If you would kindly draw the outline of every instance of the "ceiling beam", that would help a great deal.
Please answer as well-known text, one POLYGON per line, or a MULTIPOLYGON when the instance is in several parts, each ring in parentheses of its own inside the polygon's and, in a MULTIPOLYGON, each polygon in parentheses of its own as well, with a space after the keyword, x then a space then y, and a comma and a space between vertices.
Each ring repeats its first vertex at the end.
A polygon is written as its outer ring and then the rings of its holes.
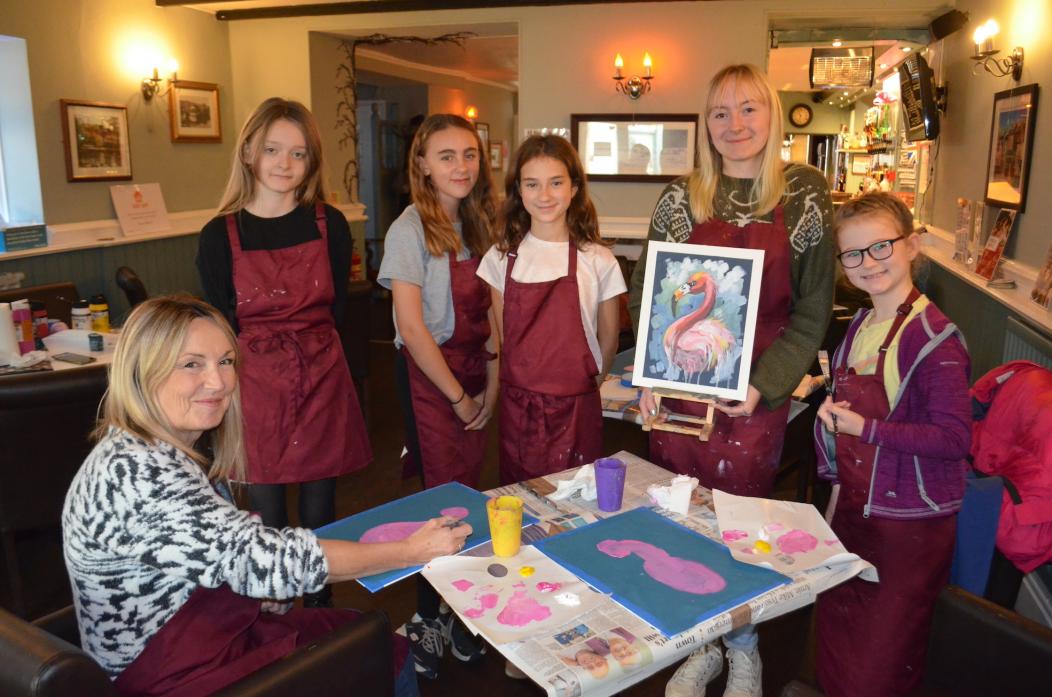
MULTIPOLYGON (((381 13, 436 10, 498 8, 528 6, 544 6, 654 2, 664 2, 668 0, 487 0, 357 0, 359 1, 264 7, 247 9, 216 10, 216 19, 223 20, 259 19, 350 14, 381 13)), ((206 4, 223 0, 188 1, 184 0, 154 0, 157 6, 194 5, 206 4)))

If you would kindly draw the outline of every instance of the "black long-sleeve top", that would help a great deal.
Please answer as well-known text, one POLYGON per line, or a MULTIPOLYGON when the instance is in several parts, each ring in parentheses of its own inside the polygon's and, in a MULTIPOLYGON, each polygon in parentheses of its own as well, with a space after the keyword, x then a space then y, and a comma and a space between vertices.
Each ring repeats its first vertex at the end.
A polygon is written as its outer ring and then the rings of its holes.
MULTIPOLYGON (((226 227, 225 216, 219 216, 208 222, 201 231, 196 262, 206 300, 222 312, 235 330, 239 331, 236 315, 236 296, 233 279, 232 254, 226 227)), ((261 218, 243 210, 235 214, 242 249, 248 251, 281 249, 320 239, 320 234, 315 223, 313 206, 300 206, 285 215, 273 218, 261 218)), ((325 208, 327 225, 328 249, 334 288, 333 317, 337 327, 342 326, 347 296, 347 287, 352 251, 352 243, 348 222, 340 211, 326 204, 325 208)))

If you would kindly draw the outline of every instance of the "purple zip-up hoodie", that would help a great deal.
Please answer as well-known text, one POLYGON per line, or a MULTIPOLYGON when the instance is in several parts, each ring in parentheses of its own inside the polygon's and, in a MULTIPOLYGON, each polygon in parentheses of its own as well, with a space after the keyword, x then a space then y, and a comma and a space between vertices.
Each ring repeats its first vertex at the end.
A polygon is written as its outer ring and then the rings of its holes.
MULTIPOLYGON (((960 509, 971 438, 971 411, 968 388, 969 359, 962 334, 934 304, 930 304, 903 328, 897 352, 898 366, 902 380, 886 420, 866 418, 860 438, 876 447, 868 501, 863 510, 864 517, 911 519, 940 517, 953 514, 960 509)), ((836 481, 836 450, 833 435, 816 419, 814 432, 819 476, 836 481)), ((846 365, 855 336, 871 310, 860 310, 853 319, 843 342, 834 354, 833 371, 846 365)))

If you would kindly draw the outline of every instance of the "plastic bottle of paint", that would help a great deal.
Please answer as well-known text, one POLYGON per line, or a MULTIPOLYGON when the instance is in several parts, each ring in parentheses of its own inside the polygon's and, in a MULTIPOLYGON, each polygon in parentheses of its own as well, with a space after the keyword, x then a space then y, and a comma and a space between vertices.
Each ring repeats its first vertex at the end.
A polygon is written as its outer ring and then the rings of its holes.
POLYGON ((46 348, 42 340, 49 335, 48 317, 46 307, 43 302, 37 301, 30 301, 31 312, 32 314, 35 345, 37 350, 45 350, 46 348))
POLYGON ((24 354, 34 350, 35 346, 33 335, 33 327, 31 310, 28 300, 19 300, 11 303, 13 320, 15 325, 15 333, 19 348, 20 353, 24 354))
POLYGON ((81 299, 73 304, 71 317, 72 329, 88 331, 92 330, 92 322, 90 306, 87 300, 81 299))
POLYGON ((103 294, 98 294, 93 296, 89 307, 91 314, 91 330, 95 332, 108 333, 110 329, 109 318, 109 309, 107 300, 103 294))

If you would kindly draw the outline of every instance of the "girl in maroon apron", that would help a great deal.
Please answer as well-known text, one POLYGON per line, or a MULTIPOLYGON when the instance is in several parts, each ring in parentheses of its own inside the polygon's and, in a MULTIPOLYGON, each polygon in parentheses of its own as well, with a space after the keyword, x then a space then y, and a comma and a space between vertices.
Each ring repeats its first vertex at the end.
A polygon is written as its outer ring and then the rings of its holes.
POLYGON ((618 326, 617 296, 625 291, 621 273, 604 274, 616 261, 599 237, 596 213, 588 195, 583 170, 576 153, 563 137, 528 137, 517 153, 507 179, 501 242, 486 255, 479 273, 494 289, 494 302, 500 309, 503 355, 501 363, 500 472, 502 483, 526 480, 595 461, 602 453, 602 416, 597 384, 608 369, 616 349, 618 326), (529 242, 537 256, 529 261, 533 268, 552 267, 557 275, 549 280, 517 281, 514 275, 523 242, 529 242), (579 273, 587 246, 594 275, 579 273), (598 360, 587 333, 594 335, 602 360, 598 360), (582 312, 596 318, 594 326, 585 327, 582 312), (581 288, 581 279, 589 279, 593 287, 581 288))
MULTIPOLYGON (((496 338, 491 333, 489 288, 476 274, 480 258, 490 246, 495 213, 489 164, 476 130, 467 120, 455 115, 439 114, 428 117, 418 128, 410 149, 409 174, 412 204, 388 230, 378 281, 392 291, 397 344, 396 377, 406 430, 407 452, 403 474, 420 473, 425 489, 456 481, 477 489, 486 448, 486 426, 496 406, 499 386, 496 338)), ((485 645, 462 626, 452 613, 442 613, 439 595, 425 579, 419 578, 417 612, 401 630, 412 640, 418 674, 434 679, 446 644, 453 641, 453 655, 470 662, 483 654, 485 645)))
MULTIPOLYGON (((709 84, 699 168, 686 179, 672 183, 662 194, 651 222, 651 239, 664 230, 664 241, 764 250, 764 258, 747 398, 738 404, 717 400, 713 431, 706 443, 692 436, 651 429, 649 459, 672 471, 697 477, 703 486, 745 496, 769 497, 781 455, 790 404, 788 396, 813 361, 831 313, 833 280, 827 218, 831 211, 828 188, 820 174, 798 166, 785 166, 778 157, 782 119, 779 98, 760 70, 753 65, 729 65, 717 73, 709 84)), ((725 694, 760 696, 762 671, 755 627, 747 624, 724 637, 730 667, 725 694)), ((710 644, 689 657, 669 682, 665 693, 670 697, 697 695, 723 668, 719 646, 710 644)), ((669 399, 661 403, 671 411, 704 416, 706 405, 669 399)), ((639 403, 645 419, 659 418, 650 389, 644 389, 639 403)), ((641 296, 643 264, 639 263, 633 281, 633 308, 641 296)))
MULTIPOLYGON (((347 239, 329 240, 330 234, 348 235, 341 213, 325 205, 320 184, 321 160, 320 139, 314 117, 301 104, 275 98, 265 101, 247 121, 238 140, 238 156, 220 211, 226 245, 218 248, 230 253, 230 278, 216 282, 215 240, 208 246, 216 220, 203 230, 198 262, 209 301, 227 312, 239 330, 238 343, 242 358, 240 386, 242 396, 250 505, 270 527, 286 527, 285 484, 301 483, 299 501, 300 524, 314 529, 335 520, 335 478, 365 467, 372 456, 361 410, 338 335, 334 313, 336 288, 346 288, 349 260, 336 270, 329 255, 334 243, 345 250, 347 239), (341 223, 335 231, 330 229, 334 221, 341 223)), ((330 605, 330 595, 327 589, 306 599, 309 605, 330 605)))
MULTIPOLYGON (((914 307, 921 299, 910 278, 911 259, 917 255, 916 236, 912 234, 912 218, 903 204, 887 194, 872 194, 847 204, 838 214, 836 227, 842 265, 850 282, 871 295, 874 307, 861 323, 857 318, 834 358, 833 393, 820 408, 816 434, 835 441, 835 476, 840 485, 831 526, 846 548, 876 566, 879 583, 854 579, 821 594, 816 605, 816 675, 824 691, 832 697, 890 697, 910 694, 922 677, 930 621, 938 593, 948 580, 956 529, 955 508, 944 498, 948 487, 938 485, 925 460, 900 453, 898 462, 908 461, 910 472, 903 474, 898 463, 881 455, 875 438, 859 436, 890 417, 889 390, 897 396, 896 410, 910 409, 911 397, 899 394, 899 383, 909 378, 908 390, 924 389, 923 380, 954 384, 953 371, 964 395, 967 390, 966 363, 948 360, 928 343, 915 359, 902 338, 904 326, 914 323, 914 307), (910 371, 899 375, 900 358, 936 363, 943 375, 910 371), (880 322, 873 330, 889 325, 874 353, 879 334, 862 328, 871 321, 880 322), (892 369, 898 377, 889 389, 887 383, 892 369), (886 511, 889 501, 901 511, 886 511), (891 497, 875 495, 893 489, 891 497)), ((963 400, 959 422, 968 425, 967 400, 963 400)), ((930 427, 937 423, 933 417, 909 415, 930 427)), ((966 444, 957 462, 959 478, 964 476, 959 461, 967 451, 966 444)), ((939 466, 953 469, 952 456, 939 466)), ((881 447, 898 450, 897 443, 887 442, 881 447)))

